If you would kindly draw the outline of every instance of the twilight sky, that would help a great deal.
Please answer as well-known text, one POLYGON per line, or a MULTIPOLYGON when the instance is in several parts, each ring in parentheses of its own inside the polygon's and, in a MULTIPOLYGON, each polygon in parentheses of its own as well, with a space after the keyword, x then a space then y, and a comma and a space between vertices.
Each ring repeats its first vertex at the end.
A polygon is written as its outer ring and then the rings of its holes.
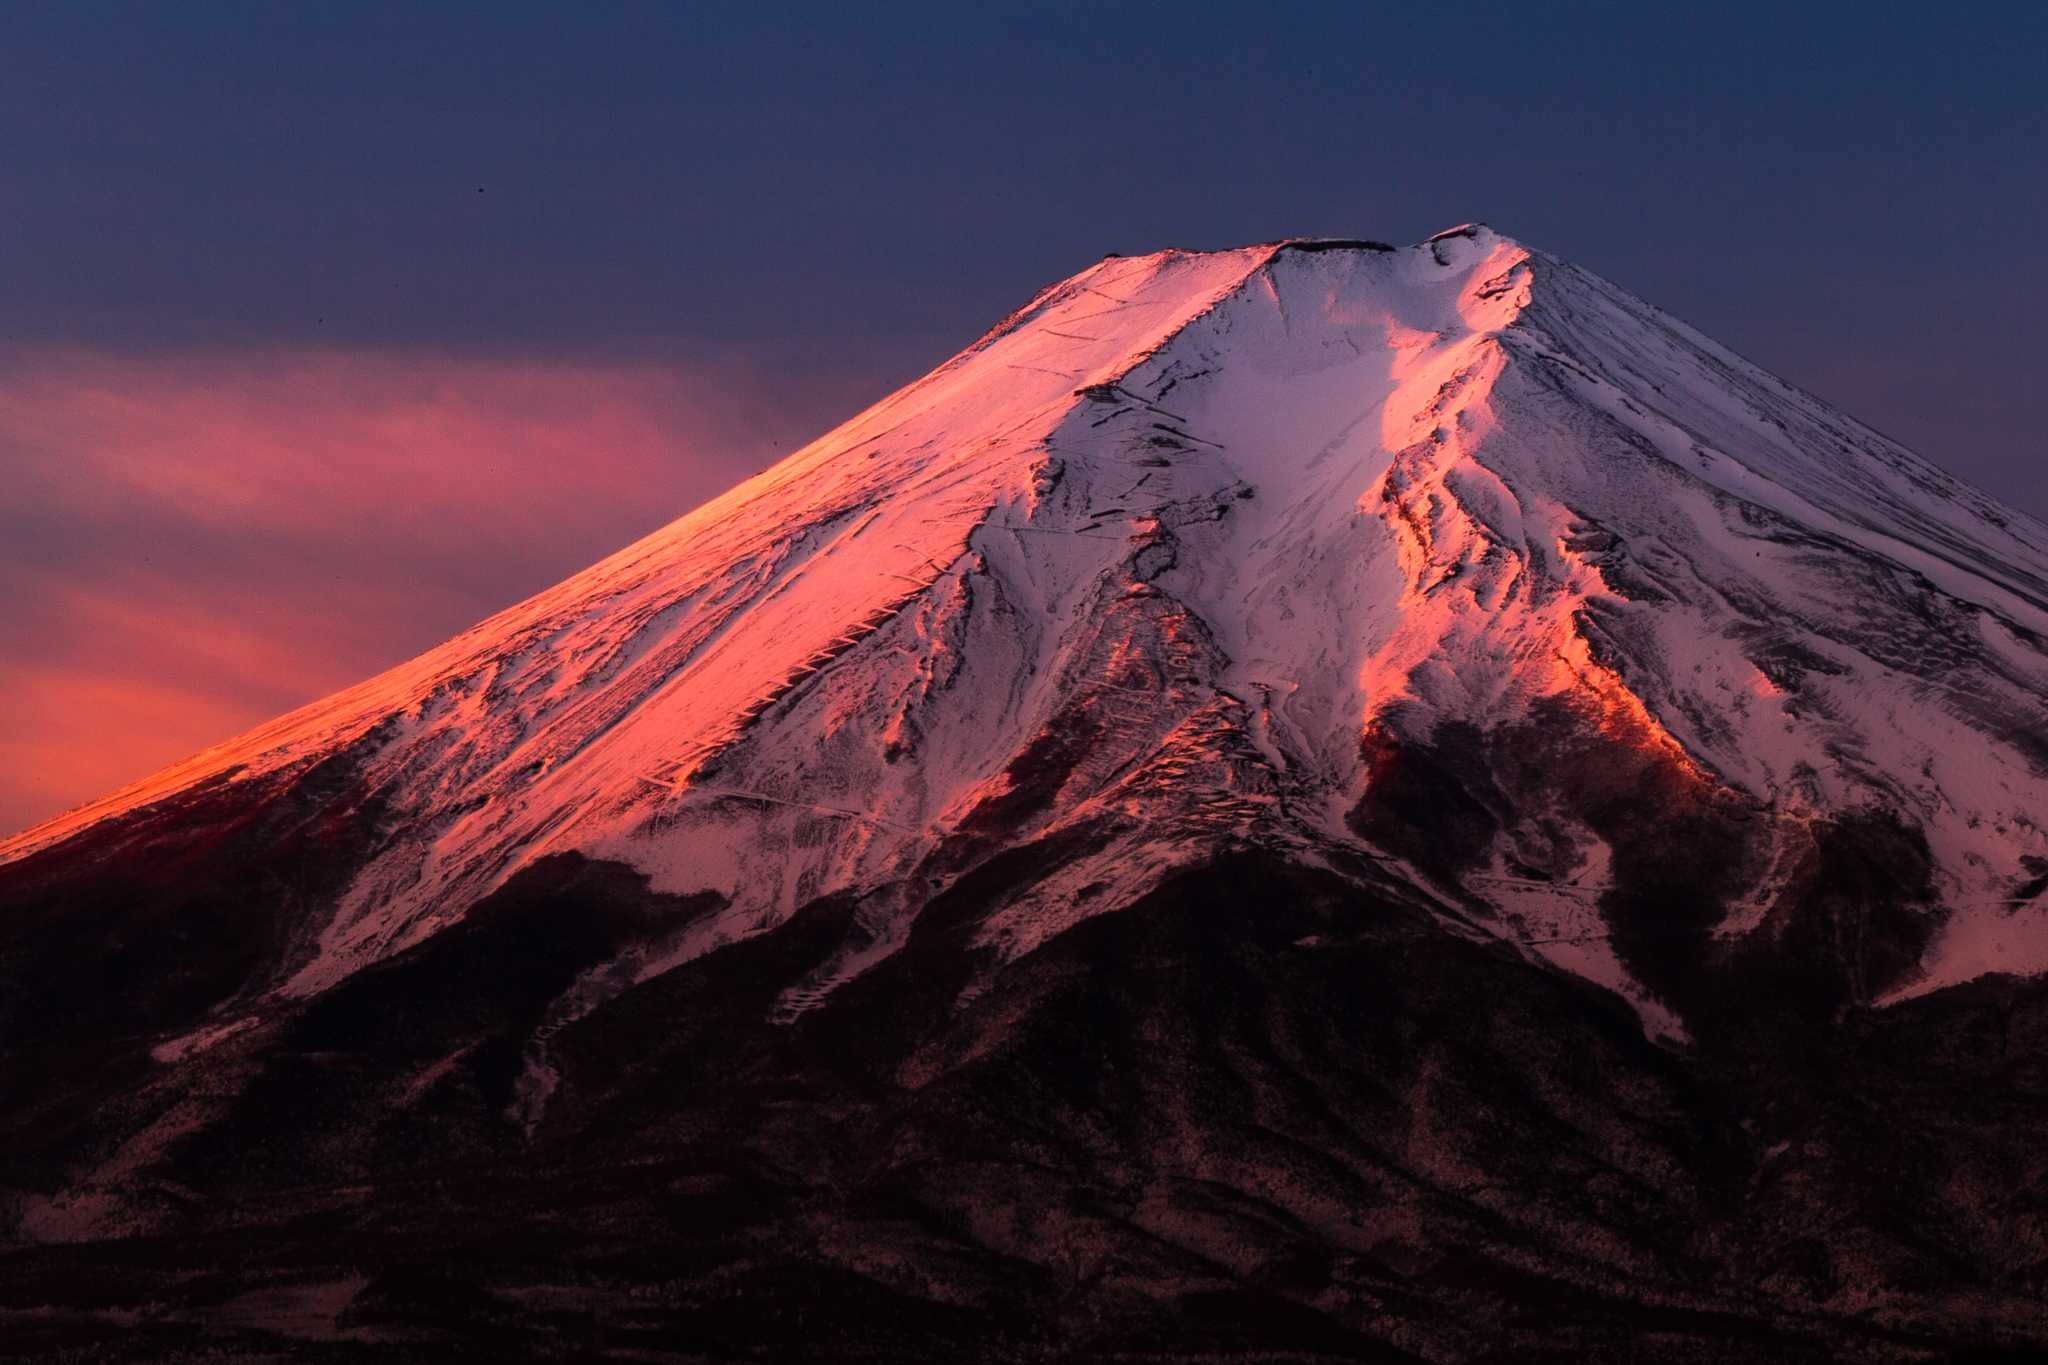
POLYGON ((941 361, 1045 282, 1117 253, 1331 234, 1407 242, 1473 218, 1605 274, 2022 509, 2048 518, 2048 384, 2042 381, 2048 277, 2027 246, 2048 228, 2048 10, 2036 4, 1035 4, 1027 6, 622 3, 24 3, 0 7, 0 836, 416 653, 665 522, 941 361))

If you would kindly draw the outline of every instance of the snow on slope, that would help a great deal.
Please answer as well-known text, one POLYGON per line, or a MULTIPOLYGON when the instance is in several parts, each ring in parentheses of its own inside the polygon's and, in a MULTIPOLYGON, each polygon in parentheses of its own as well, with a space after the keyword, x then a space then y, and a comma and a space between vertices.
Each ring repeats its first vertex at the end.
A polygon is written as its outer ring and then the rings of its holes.
POLYGON ((1005 882, 978 933, 992 968, 1088 913, 1125 904, 1169 870, 1237 843, 1259 843, 1403 885, 1467 930, 1494 933, 1629 995, 1654 1030, 1681 1035, 1680 1016, 1608 940, 1642 851, 1576 772, 1611 772, 1618 752, 1648 820, 1741 823, 1719 889, 1717 941, 1773 935, 1833 829, 1883 816, 1909 862, 1925 844, 1921 961, 1868 982, 1871 997, 1928 989, 1990 970, 2048 970, 2048 850, 2038 822, 2048 810, 2048 533, 1603 281, 1477 227, 1402 250, 1324 242, 1110 260, 1053 287, 941 370, 670 527, 427 655, 0 846, 19 858, 204 779, 294 770, 345 751, 389 802, 383 837, 287 988, 309 993, 444 926, 522 865, 568 848, 634 863, 667 892, 714 892, 722 904, 590 977, 557 1008, 567 1018, 646 974, 767 926, 828 892, 860 896, 856 934, 783 1003, 796 1011, 895 947, 932 896, 1030 845, 1033 875, 1005 882), (1466 753, 1473 846, 1456 858, 1404 844, 1381 777, 1408 752, 1466 753))

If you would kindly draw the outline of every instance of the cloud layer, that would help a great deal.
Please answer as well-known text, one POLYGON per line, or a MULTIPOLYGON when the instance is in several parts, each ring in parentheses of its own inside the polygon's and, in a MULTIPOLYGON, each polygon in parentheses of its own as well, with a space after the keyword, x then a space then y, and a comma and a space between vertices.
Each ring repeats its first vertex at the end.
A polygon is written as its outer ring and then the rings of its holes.
POLYGON ((304 350, 138 357, 73 350, 0 354, 0 836, 24 828, 410 656, 660 526, 861 408, 899 379, 886 358, 808 359, 802 385, 787 384, 774 357, 734 352, 600 361, 460 358, 428 353, 304 350))

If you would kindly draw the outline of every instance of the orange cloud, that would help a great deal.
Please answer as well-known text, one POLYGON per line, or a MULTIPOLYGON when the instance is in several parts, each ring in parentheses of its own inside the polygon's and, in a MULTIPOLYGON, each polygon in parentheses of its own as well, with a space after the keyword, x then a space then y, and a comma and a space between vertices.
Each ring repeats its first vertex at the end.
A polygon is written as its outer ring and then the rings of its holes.
POLYGON ((877 360, 814 367, 798 385, 760 359, 734 354, 581 362, 334 351, 224 352, 157 357, 17 350, 0 356, 0 835, 24 828, 289 709, 403 660, 676 517, 878 397, 892 379, 877 360))

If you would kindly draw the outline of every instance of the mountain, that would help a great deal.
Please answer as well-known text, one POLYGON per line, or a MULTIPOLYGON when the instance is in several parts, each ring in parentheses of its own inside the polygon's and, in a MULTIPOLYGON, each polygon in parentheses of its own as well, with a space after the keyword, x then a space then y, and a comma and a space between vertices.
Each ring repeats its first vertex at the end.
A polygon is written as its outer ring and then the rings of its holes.
POLYGON ((653 536, 415 660, 0 845, 0 1351, 141 1360, 212 1348, 248 1359, 666 1359, 1911 1360, 2048 1345, 2048 532, 1596 276, 1474 225, 1405 249, 1330 239, 1108 260, 1042 292, 943 368, 653 536))

